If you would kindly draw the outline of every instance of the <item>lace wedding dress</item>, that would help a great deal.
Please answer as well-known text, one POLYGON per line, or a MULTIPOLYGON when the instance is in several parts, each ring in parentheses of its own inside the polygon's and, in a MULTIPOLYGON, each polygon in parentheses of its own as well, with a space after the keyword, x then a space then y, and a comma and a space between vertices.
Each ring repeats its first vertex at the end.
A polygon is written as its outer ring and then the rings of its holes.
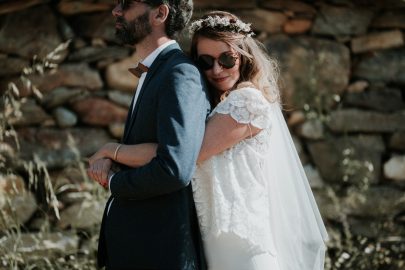
POLYGON ((241 88, 231 92, 227 98, 217 105, 210 115, 218 114, 227 114, 240 123, 251 125, 262 130, 256 135, 249 137, 223 152, 207 160, 198 166, 192 181, 193 191, 209 269, 232 270, 316 270, 323 269, 323 261, 325 250, 324 240, 328 237, 311 191, 291 139, 278 103, 269 103, 258 89, 250 88, 241 88), (257 263, 251 259, 260 257, 263 263, 257 263))

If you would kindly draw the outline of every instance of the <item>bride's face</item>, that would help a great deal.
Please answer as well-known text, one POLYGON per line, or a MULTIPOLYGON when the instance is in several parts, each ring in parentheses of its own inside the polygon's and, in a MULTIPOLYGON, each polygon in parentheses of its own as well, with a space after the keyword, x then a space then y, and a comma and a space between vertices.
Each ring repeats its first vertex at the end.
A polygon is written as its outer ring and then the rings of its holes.
POLYGON ((200 67, 204 72, 210 84, 218 90, 224 92, 232 89, 239 79, 240 75, 239 69, 240 65, 240 59, 237 52, 224 42, 218 41, 203 37, 199 37, 197 43, 198 63, 200 67))

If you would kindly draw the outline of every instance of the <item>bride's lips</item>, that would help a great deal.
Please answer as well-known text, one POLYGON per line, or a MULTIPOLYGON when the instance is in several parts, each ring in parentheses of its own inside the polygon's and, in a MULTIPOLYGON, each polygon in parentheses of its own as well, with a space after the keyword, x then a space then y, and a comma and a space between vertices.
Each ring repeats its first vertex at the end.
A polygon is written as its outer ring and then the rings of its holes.
POLYGON ((223 77, 221 78, 212 78, 213 81, 217 83, 219 83, 224 81, 229 77, 223 77))

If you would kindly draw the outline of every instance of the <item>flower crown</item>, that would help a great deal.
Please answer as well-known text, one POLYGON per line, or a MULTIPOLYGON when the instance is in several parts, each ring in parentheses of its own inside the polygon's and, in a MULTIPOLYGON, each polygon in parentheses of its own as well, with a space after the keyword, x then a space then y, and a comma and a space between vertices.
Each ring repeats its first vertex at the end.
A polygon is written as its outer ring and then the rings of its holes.
POLYGON ((251 29, 251 23, 247 24, 238 19, 229 18, 225 17, 221 17, 217 15, 213 16, 209 16, 205 18, 194 21, 191 25, 189 29, 191 34, 193 34, 201 29, 205 28, 209 28, 227 31, 234 33, 242 33, 249 37, 253 36, 254 32, 251 29))

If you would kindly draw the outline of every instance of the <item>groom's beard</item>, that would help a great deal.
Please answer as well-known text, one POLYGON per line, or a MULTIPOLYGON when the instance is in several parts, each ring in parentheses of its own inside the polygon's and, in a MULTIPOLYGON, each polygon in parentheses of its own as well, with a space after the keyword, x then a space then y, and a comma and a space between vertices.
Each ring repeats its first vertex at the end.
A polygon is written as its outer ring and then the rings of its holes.
POLYGON ((149 11, 147 11, 142 15, 129 22, 125 21, 124 17, 117 17, 115 21, 122 25, 122 28, 116 28, 116 36, 121 40, 123 44, 132 45, 132 46, 141 42, 145 37, 149 35, 152 31, 151 25, 149 23, 149 11))

